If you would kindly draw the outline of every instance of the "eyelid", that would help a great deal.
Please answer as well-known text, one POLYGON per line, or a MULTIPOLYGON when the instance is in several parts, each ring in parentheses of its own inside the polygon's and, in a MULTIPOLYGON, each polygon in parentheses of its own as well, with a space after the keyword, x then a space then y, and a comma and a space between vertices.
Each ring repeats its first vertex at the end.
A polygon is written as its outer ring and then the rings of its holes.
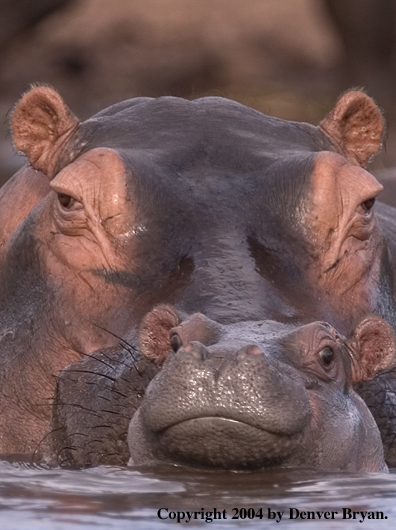
POLYGON ((339 335, 330 327, 321 326, 316 332, 313 337, 313 341, 312 345, 317 355, 322 349, 328 347, 336 351, 339 340, 339 335))
POLYGON ((56 194, 67 195, 71 197, 71 198, 80 203, 82 203, 83 202, 81 197, 77 196, 78 195, 69 190, 64 187, 55 185, 54 186, 51 182, 51 187, 56 194))
POLYGON ((67 230, 71 227, 70 223, 72 223, 73 227, 76 222, 80 225, 85 224, 86 220, 86 213, 84 205, 81 198, 77 197, 75 193, 70 193, 65 187, 59 186, 52 186, 53 190, 56 194, 53 200, 54 214, 61 231, 67 230), (73 204, 68 207, 64 206, 59 199, 59 195, 65 195, 69 197, 73 200, 73 204))
POLYGON ((327 339, 323 338, 319 343, 315 350, 317 355, 323 350, 326 348, 330 348, 335 354, 337 350, 337 344, 335 340, 329 337, 327 339))
POLYGON ((64 214, 68 214, 68 213, 72 214, 73 212, 82 211, 84 210, 84 207, 82 203, 76 200, 72 197, 67 195, 62 194, 58 194, 58 203, 60 208, 64 214), (70 198, 72 202, 71 204, 66 206, 62 203, 60 199, 60 195, 62 195, 65 197, 70 197, 70 198))

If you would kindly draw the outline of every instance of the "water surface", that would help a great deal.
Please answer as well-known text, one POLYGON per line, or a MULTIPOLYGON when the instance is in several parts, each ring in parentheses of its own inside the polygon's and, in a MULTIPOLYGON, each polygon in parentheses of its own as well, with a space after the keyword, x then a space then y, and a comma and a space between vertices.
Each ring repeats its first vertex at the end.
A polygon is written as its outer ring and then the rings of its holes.
POLYGON ((0 462, 0 530, 48 529, 53 530, 99 529, 104 530, 134 529, 138 530, 189 527, 218 529, 229 528, 292 528, 349 529, 362 528, 366 530, 396 529, 396 474, 360 474, 320 472, 308 470, 280 470, 258 473, 198 472, 174 466, 160 466, 141 468, 119 468, 103 466, 85 470, 53 469, 33 464, 0 462), (343 519, 343 507, 358 512, 382 512, 387 519, 375 520, 366 519, 360 524, 361 515, 354 519, 343 519), (197 512, 197 519, 177 524, 177 512, 197 512), (299 512, 314 512, 315 520, 290 519, 290 507, 294 516, 299 512), (205 523, 206 512, 212 512, 215 507, 221 514, 221 518, 205 523), (339 512, 333 519, 318 519, 316 512, 339 512), (279 523, 268 518, 268 510, 284 513, 279 523), (164 517, 175 514, 176 519, 159 519, 158 512, 164 517), (231 519, 237 513, 235 508, 244 519, 231 519))

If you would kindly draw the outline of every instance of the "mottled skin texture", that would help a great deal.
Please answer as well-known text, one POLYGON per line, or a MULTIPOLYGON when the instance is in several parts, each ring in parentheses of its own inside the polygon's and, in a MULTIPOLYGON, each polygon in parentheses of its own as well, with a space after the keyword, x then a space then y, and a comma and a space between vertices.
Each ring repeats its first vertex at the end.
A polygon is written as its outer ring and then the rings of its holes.
MULTIPOLYGON (((0 419, 0 452, 32 451, 48 431, 52 401, 57 373, 70 363, 79 361, 95 351, 115 347, 119 336, 137 346, 137 331, 145 314, 159 303, 171 304, 187 314, 199 312, 221 324, 270 319, 288 325, 324 320, 349 337, 364 317, 375 313, 394 326, 393 275, 385 240, 371 209, 381 186, 362 166, 380 148, 384 121, 373 101, 358 91, 345 95, 319 127, 276 119, 222 98, 204 98, 192 102, 176 98, 137 98, 112 106, 80 124, 56 92, 42 86, 27 93, 16 107, 12 119, 14 143, 27 156, 32 167, 49 178, 51 190, 22 214, 19 224, 3 235, 4 245, 0 262, 0 320, 1 406, 5 412, 0 419)), ((20 180, 29 194, 29 177, 20 180)))

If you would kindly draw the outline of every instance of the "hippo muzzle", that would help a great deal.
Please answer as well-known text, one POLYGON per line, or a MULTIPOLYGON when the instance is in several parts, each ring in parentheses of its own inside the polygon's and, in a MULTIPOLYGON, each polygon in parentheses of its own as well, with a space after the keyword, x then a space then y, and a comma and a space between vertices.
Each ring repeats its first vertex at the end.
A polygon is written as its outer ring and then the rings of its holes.
POLYGON ((189 346, 178 351, 147 390, 144 403, 132 420, 129 431, 129 443, 132 461, 140 463, 146 460, 162 460, 198 466, 240 470, 260 468, 283 464, 297 450, 311 417, 309 402, 303 379, 297 371, 263 353, 255 346, 244 347, 233 354, 214 355, 200 343, 194 342, 189 346), (151 454, 146 454, 147 447, 151 447, 151 454))

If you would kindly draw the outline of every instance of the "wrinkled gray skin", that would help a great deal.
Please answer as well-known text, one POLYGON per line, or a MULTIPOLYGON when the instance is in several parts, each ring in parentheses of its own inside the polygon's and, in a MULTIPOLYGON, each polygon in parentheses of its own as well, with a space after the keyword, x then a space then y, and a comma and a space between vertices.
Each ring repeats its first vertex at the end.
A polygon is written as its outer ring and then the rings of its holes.
POLYGON ((353 390, 350 381, 350 366, 344 340, 340 340, 330 326, 319 322, 296 328, 272 322, 247 322, 222 328, 221 341, 206 347, 196 340, 169 357, 161 371, 148 386, 143 402, 131 421, 128 438, 132 464, 145 464, 153 462, 166 462, 206 468, 240 470, 256 470, 276 466, 305 466, 326 469, 343 469, 351 471, 386 471, 379 432, 365 404, 353 390), (332 347, 335 353, 335 362, 326 367, 317 351, 326 346, 332 347))

